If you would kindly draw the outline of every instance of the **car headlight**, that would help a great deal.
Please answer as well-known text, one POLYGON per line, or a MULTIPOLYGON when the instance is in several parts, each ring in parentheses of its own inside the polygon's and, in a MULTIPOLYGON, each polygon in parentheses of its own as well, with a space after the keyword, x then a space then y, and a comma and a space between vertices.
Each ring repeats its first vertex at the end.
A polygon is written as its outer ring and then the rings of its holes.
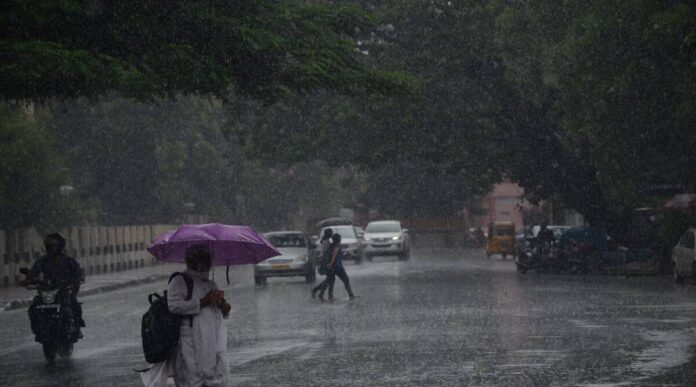
POLYGON ((306 255, 302 255, 297 257, 293 260, 296 262, 306 262, 308 260, 308 256, 306 255))
POLYGON ((396 236, 392 238, 392 240, 397 241, 400 239, 400 236, 396 236))

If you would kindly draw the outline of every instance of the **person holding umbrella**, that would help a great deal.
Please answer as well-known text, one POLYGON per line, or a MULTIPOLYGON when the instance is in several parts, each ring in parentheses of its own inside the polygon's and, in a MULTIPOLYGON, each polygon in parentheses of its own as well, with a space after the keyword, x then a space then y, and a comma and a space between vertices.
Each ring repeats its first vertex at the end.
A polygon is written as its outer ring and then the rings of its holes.
POLYGON ((231 307, 224 298, 224 292, 218 288, 215 282, 209 279, 211 264, 211 255, 207 245, 190 245, 186 252, 186 270, 180 275, 173 275, 167 289, 167 301, 169 312, 181 316, 181 324, 179 328, 179 343, 173 356, 167 360, 154 366, 141 375, 144 385, 151 387, 165 386, 168 376, 172 374, 176 387, 192 387, 196 386, 221 387, 230 386, 229 366, 226 359, 227 331, 224 319, 228 318, 231 307))
POLYGON ((170 313, 182 316, 179 332, 179 342, 174 355, 167 360, 156 364, 141 374, 143 383, 150 387, 165 386, 169 375, 173 375, 176 387, 221 387, 230 385, 229 368, 226 360, 227 340, 227 331, 224 321, 229 315, 231 307, 224 298, 224 293, 209 277, 212 266, 253 264, 280 254, 269 241, 250 227, 220 224, 184 225, 178 229, 161 234, 147 249, 161 262, 186 262, 186 271, 172 275, 167 291, 167 303, 170 313))

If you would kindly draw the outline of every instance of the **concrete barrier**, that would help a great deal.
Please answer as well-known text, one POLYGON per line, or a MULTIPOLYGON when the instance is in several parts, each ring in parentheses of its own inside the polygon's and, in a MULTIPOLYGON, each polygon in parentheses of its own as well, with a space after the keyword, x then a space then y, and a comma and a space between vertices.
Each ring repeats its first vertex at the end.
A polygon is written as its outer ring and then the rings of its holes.
MULTIPOLYGON (((153 265, 157 262, 146 250, 147 246, 160 234, 178 227, 174 225, 136 225, 134 226, 92 226, 72 227, 61 230, 61 234, 66 238, 66 252, 77 259, 87 276, 137 268, 153 265)), ((22 230, 0 231, 0 287, 18 286, 21 277, 18 271, 20 267, 29 267, 44 254, 43 237, 34 228, 22 230)))

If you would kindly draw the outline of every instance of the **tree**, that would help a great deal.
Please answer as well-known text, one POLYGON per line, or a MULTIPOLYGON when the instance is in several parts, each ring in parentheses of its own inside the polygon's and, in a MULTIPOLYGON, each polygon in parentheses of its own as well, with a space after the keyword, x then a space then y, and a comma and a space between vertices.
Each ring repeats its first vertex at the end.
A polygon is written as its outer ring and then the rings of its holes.
POLYGON ((289 0, 272 1, 246 0, 232 2, 147 0, 99 1, 68 0, 57 2, 8 0, 0 8, 0 71, 4 74, 0 86, 0 96, 12 100, 44 100, 51 98, 99 97, 111 92, 148 101, 158 97, 175 97, 181 94, 213 95, 227 100, 232 93, 248 95, 263 100, 272 100, 296 91, 304 92, 319 89, 330 89, 348 93, 360 91, 389 92, 402 89, 407 83, 403 75, 372 69, 362 61, 351 36, 357 28, 369 25, 372 21, 368 14, 355 6, 330 7, 289 0))
POLYGON ((65 192, 70 181, 65 169, 65 160, 60 153, 52 133, 44 127, 45 117, 30 113, 31 120, 27 118, 26 108, 4 104, 0 108, 0 229, 12 230, 35 226, 42 230, 64 226, 79 219, 81 215, 78 209, 78 204, 72 197, 61 195, 61 186, 65 192))
POLYGON ((316 96, 284 101, 262 111, 256 107, 242 106, 234 111, 235 116, 243 116, 234 126, 246 145, 247 154, 274 162, 294 162, 309 157, 320 157, 335 165, 358 164, 364 171, 383 177, 391 171, 399 177, 386 180, 370 179, 374 184, 369 190, 383 195, 377 201, 387 206, 394 216, 409 216, 410 211, 403 194, 410 191, 409 201, 419 203, 419 213, 452 213, 451 209, 467 199, 484 194, 500 176, 497 164, 493 163, 499 153, 488 133, 500 108, 494 102, 501 91, 498 87, 504 76, 498 59, 488 51, 491 46, 493 18, 486 15, 485 8, 473 1, 457 6, 418 2, 396 2, 388 3, 376 11, 384 24, 375 30, 364 31, 359 38, 361 50, 381 67, 414 75, 418 80, 418 88, 408 95, 388 96, 375 95, 363 98, 339 96, 326 93, 316 96), (452 203, 434 198, 460 196, 452 203), (419 189, 427 183, 431 189, 419 189), (402 175, 396 171, 410 171, 402 175))

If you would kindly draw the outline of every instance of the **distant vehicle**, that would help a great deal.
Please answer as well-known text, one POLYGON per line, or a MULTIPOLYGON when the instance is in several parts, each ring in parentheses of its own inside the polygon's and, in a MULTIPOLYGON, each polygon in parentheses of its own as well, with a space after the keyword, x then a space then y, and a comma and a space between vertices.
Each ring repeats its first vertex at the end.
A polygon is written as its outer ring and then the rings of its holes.
POLYGON ((254 266, 254 277, 256 285, 265 285, 268 277, 304 276, 307 283, 316 281, 316 262, 311 256, 311 252, 314 246, 303 232, 299 231, 278 231, 266 233, 264 235, 282 255, 270 258, 254 266))
MULTIPOLYGON (((338 225, 334 226, 330 226, 321 228, 318 233, 319 237, 324 234, 324 230, 330 228, 334 234, 341 234, 341 246, 345 254, 344 259, 352 260, 357 264, 361 264, 364 256, 364 244, 363 239, 359 237, 356 228, 352 225, 338 225)), ((319 243, 320 239, 316 239, 315 256, 319 256, 321 247, 319 243)))
POLYGON ((489 227, 489 234, 487 242, 486 251, 487 256, 489 257, 496 254, 500 254, 505 259, 508 255, 515 256, 515 227, 514 223, 507 221, 495 221, 489 227))
MULTIPOLYGON (((563 233, 569 229, 571 228, 571 226, 563 225, 548 225, 547 228, 553 232, 555 241, 558 241, 563 233)), ((538 225, 536 225, 531 228, 531 232, 533 237, 536 237, 541 227, 538 225)))
POLYGON ((369 223, 366 228, 364 236, 365 242, 365 255, 366 259, 371 260, 375 256, 397 255, 401 261, 410 259, 410 240, 408 230, 404 229, 399 221, 375 221, 369 223))
POLYGON ((691 228, 684 233, 677 244, 673 249, 671 259, 672 274, 675 282, 682 283, 685 277, 696 277, 696 228, 691 228))
MULTIPOLYGON (((541 227, 538 224, 533 226, 529 226, 515 236, 515 242, 516 252, 518 255, 522 255, 526 254, 529 248, 529 240, 533 239, 537 236, 539 231, 541 227)), ((559 242, 564 232, 573 227, 572 226, 564 225, 548 225, 547 228, 553 232, 555 241, 559 242)))

